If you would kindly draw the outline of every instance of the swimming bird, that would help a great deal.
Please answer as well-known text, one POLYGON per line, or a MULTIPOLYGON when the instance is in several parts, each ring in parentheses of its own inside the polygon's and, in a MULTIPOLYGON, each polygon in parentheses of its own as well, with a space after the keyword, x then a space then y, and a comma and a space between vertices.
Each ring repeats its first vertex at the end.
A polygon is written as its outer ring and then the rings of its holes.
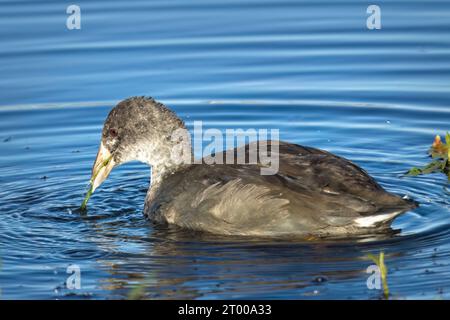
MULTIPOLYGON (((190 164, 173 156, 173 150, 180 147, 180 141, 173 138, 176 131, 186 129, 183 121, 171 110, 151 97, 132 97, 117 104, 109 113, 103 127, 100 146, 92 171, 92 192, 106 179, 113 168, 129 161, 138 160, 151 166, 151 185, 145 198, 144 215, 153 221, 172 224, 188 229, 224 235, 275 237, 335 237, 374 233, 388 228, 395 217, 416 207, 415 202, 387 192, 361 168, 348 160, 323 150, 279 141, 277 150, 272 147, 271 154, 277 156, 279 167, 275 174, 261 175, 261 168, 265 166, 260 160, 253 164, 236 162, 221 164, 211 164, 211 158, 204 158, 201 164, 190 164)), ((260 148, 262 143, 254 142, 232 150, 234 155, 244 151, 247 158, 253 147, 260 148)), ((193 158, 190 141, 185 139, 181 144, 188 149, 188 158, 193 158)), ((225 156, 226 152, 214 154, 216 158, 225 156)), ((268 146, 274 141, 267 141, 268 146)))

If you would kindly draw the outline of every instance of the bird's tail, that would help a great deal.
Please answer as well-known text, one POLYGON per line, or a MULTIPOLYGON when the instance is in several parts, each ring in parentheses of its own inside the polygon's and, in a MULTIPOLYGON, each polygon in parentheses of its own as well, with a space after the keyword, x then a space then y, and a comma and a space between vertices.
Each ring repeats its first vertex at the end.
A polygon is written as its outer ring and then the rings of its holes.
POLYGON ((413 200, 409 199, 405 199, 399 198, 399 203, 392 206, 382 208, 373 214, 367 216, 363 216, 359 217, 354 220, 356 226, 363 228, 376 228, 389 226, 395 218, 404 213, 418 207, 418 203, 413 200))

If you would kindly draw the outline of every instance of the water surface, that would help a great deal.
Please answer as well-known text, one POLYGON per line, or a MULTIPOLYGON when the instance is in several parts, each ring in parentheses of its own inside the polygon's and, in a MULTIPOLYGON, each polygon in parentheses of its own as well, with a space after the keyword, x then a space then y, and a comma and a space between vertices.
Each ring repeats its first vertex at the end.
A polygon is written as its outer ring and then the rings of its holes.
POLYGON ((66 30, 66 4, 54 1, 0 1, 0 215, 1 299, 94 299, 127 298, 133 288, 140 285, 143 298, 198 298, 379 299, 380 291, 367 289, 367 253, 385 251, 392 299, 438 299, 450 297, 450 206, 448 182, 444 176, 402 177, 410 167, 427 163, 426 151, 435 135, 450 129, 450 4, 446 1, 379 1, 382 12, 382 30, 366 30, 367 3, 355 0, 343 1, 149 1, 134 0, 106 4, 99 1, 77 1, 82 11, 82 30, 66 30), (77 210, 83 198, 106 115, 118 100, 135 95, 149 95, 163 101, 181 116, 190 129, 196 119, 211 128, 279 128, 282 140, 322 148, 353 160, 378 180, 387 190, 416 199, 421 207, 398 218, 393 226, 397 233, 381 239, 371 238, 317 242, 271 241, 264 239, 216 237, 153 224, 142 217, 143 202, 149 183, 149 168, 139 163, 129 163, 114 171, 107 182, 92 197, 87 215, 77 210), (68 289, 65 284, 68 265, 80 266, 82 289, 68 289))

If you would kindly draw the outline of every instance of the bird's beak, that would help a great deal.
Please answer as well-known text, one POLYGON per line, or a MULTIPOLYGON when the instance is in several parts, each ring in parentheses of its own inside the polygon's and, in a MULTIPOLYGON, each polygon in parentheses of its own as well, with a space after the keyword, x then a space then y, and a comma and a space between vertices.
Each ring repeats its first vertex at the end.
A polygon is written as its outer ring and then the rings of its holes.
POLYGON ((103 143, 101 143, 96 158, 92 171, 91 181, 92 191, 93 192, 104 182, 109 175, 111 171, 115 166, 115 162, 111 154, 108 149, 104 147, 103 143))

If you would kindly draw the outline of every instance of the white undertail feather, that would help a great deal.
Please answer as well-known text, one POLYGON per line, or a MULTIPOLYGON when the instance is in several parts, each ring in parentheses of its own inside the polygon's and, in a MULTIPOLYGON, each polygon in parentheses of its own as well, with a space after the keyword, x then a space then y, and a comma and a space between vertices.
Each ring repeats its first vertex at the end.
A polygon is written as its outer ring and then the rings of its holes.
POLYGON ((376 215, 365 217, 358 218, 354 220, 356 224, 358 227, 367 228, 374 227, 379 223, 384 221, 388 221, 392 219, 404 211, 396 211, 389 213, 376 215))

